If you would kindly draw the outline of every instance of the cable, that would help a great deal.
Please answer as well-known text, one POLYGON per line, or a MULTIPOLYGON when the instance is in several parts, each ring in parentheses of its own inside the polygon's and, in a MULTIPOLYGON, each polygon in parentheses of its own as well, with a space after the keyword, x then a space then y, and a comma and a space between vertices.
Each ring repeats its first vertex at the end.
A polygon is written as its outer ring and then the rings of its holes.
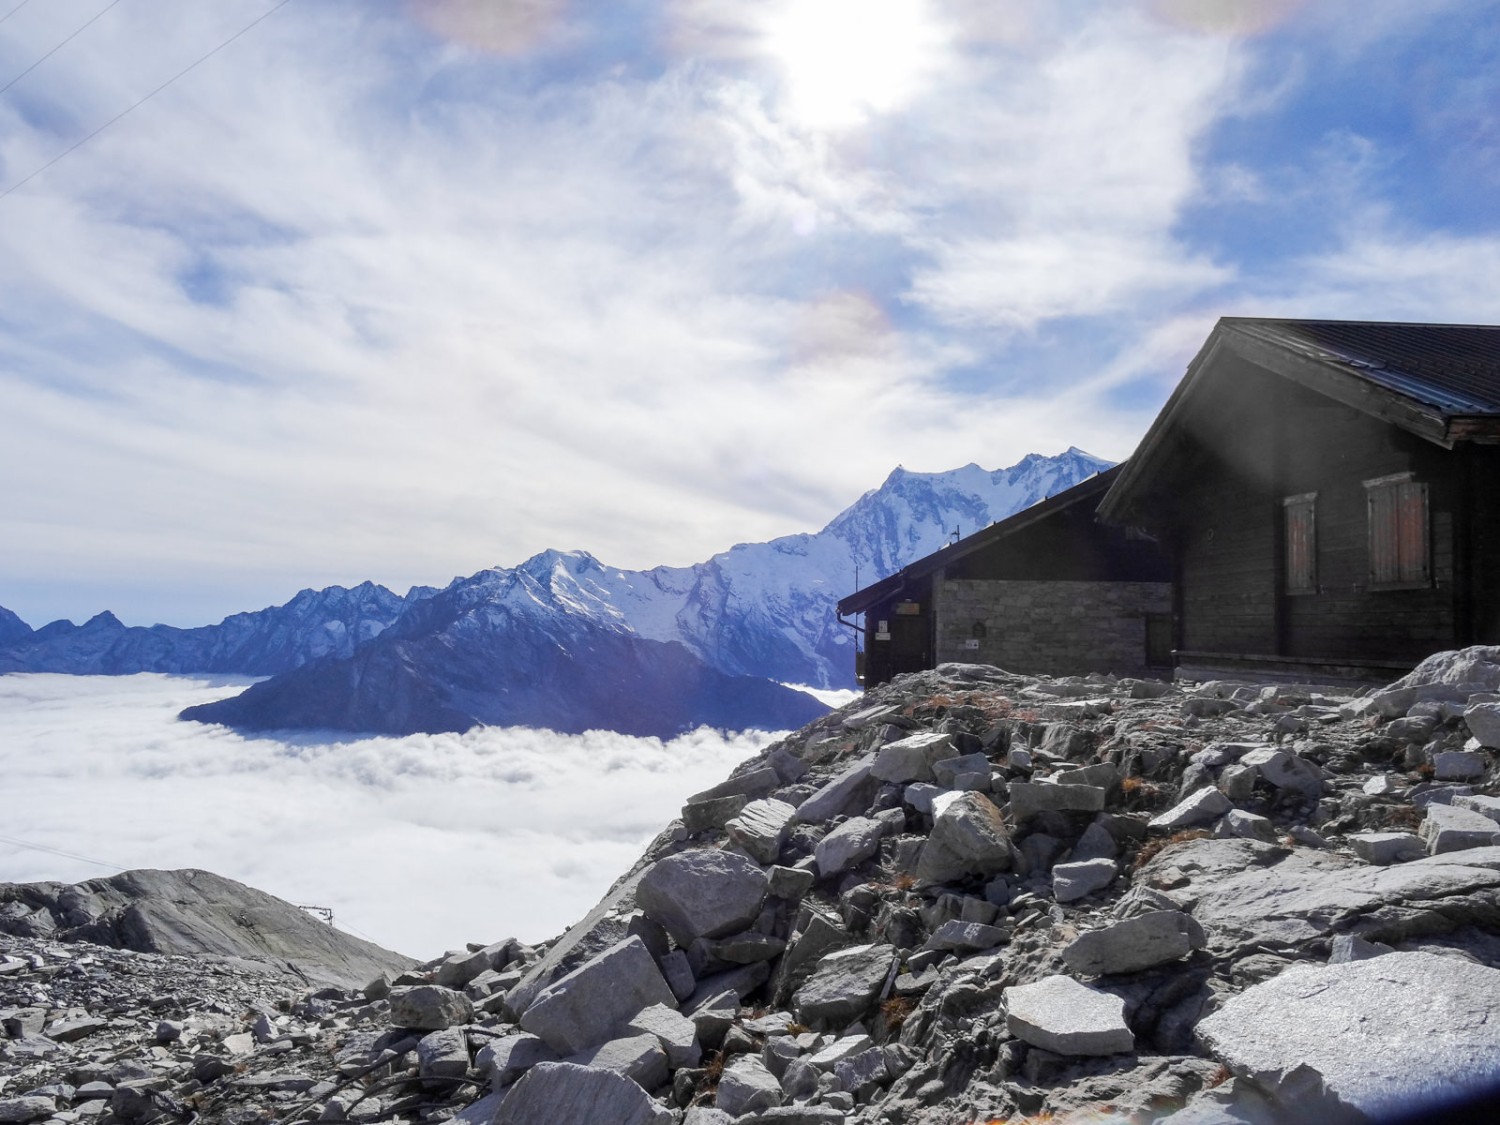
POLYGON ((70 859, 117 871, 125 871, 127 868, 47 846, 28 842, 0 834, 0 842, 8 843, 26 849, 44 852, 70 859))
POLYGON ((5 198, 109 128, 137 108, 167 88, 288 4, 292 0, 280 0, 275 5, 215 47, 113 117, 20 180, 0 192, 0 201, 5 198))
POLYGON ((29 2, 29 0, 20 0, 20 3, 10 11, 0 18, 0 23, 4 23, 29 2))
POLYGON ((82 25, 20 73, 4 86, 0 88, 0 94, 4 94, 19 81, 34 70, 64 46, 75 38, 120 2, 120 0, 111 0, 111 2, 82 25))

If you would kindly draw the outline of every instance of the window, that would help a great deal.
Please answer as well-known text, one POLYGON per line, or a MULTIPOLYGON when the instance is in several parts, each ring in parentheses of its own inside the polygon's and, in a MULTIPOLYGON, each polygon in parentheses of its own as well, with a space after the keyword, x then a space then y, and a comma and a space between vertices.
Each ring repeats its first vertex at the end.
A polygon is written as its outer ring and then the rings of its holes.
POLYGON ((1367 497, 1370 565, 1369 580, 1371 589, 1400 589, 1431 585, 1431 560, 1429 543, 1428 486, 1415 480, 1409 472, 1363 482, 1367 497))
POLYGON ((1313 594, 1317 592, 1316 543, 1316 492, 1286 497, 1283 501, 1285 533, 1285 555, 1284 588, 1287 595, 1313 594))

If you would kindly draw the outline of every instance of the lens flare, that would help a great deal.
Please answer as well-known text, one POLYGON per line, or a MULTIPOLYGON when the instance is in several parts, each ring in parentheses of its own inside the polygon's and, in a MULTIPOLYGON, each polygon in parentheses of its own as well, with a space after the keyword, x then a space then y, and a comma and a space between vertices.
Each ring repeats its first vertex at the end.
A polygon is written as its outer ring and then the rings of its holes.
POLYGON ((1148 0, 1147 8, 1157 19, 1175 26, 1203 33, 1230 36, 1250 36, 1264 34, 1287 20, 1302 5, 1302 0, 1148 0))
POLYGON ((568 4, 565 0, 408 0, 408 6, 415 18, 436 35, 482 50, 503 55, 520 54, 534 47, 561 24, 568 4))

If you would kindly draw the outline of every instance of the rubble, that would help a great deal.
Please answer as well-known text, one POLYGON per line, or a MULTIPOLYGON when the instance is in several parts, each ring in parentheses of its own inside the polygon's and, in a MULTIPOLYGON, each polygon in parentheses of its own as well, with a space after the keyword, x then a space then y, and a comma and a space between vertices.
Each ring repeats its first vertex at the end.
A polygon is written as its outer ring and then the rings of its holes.
MULTIPOLYGON (((7 1120, 114 1125, 190 1122, 620 1122, 656 1125, 923 1125, 1112 1113, 1134 1122, 1273 1122, 1376 1109, 1500 1081, 1500 1053, 1482 1016, 1500 1001, 1500 778, 1495 735, 1500 659, 1485 649, 1435 659, 1392 687, 1364 694, 1313 685, 1192 684, 1020 675, 969 664, 904 676, 783 740, 695 798, 596 907, 563 935, 534 947, 493 939, 422 962, 380 962, 355 979, 304 978, 273 955, 200 951, 191 956, 113 948, 124 914, 66 888, 0 893, 0 1117, 7 1120)), ((203 943, 235 936, 229 927, 208 926, 203 943)))

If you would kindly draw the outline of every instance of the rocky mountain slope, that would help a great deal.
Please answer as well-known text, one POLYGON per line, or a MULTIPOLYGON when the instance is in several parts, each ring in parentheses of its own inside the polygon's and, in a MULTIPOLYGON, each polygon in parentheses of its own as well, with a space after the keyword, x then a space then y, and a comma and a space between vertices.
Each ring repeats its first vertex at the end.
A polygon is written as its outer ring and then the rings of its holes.
POLYGON ((410 606, 435 592, 429 587, 415 587, 404 597, 369 581, 351 589, 338 586, 302 591, 284 605, 232 615, 216 625, 185 629, 169 626, 127 627, 107 610, 79 626, 63 619, 33 630, 8 610, 0 609, 0 672, 51 672, 71 674, 192 673, 204 672, 272 676, 323 657, 344 657, 388 627, 410 606))
MULTIPOLYGON (((214 982, 190 973, 169 999, 143 1000, 137 986, 162 967, 13 937, 0 968, 0 1003, 28 1007, 4 1018, 5 1120, 425 1121, 719 1125, 1123 1121, 1181 1125, 1372 1120, 1412 1111, 1436 1121, 1434 1103, 1494 1095, 1500 1074, 1500 716, 1500 648, 1433 657, 1396 686, 1359 698, 1319 687, 1027 677, 965 664, 900 678, 772 746, 694 799, 594 910, 554 941, 531 949, 512 941, 476 944, 355 992, 305 991, 252 1001, 253 981, 214 982), (151 1027, 153 1003, 171 1017, 151 1027)), ((1456 1109, 1450 1121, 1492 1120, 1495 1101, 1456 1109)))

